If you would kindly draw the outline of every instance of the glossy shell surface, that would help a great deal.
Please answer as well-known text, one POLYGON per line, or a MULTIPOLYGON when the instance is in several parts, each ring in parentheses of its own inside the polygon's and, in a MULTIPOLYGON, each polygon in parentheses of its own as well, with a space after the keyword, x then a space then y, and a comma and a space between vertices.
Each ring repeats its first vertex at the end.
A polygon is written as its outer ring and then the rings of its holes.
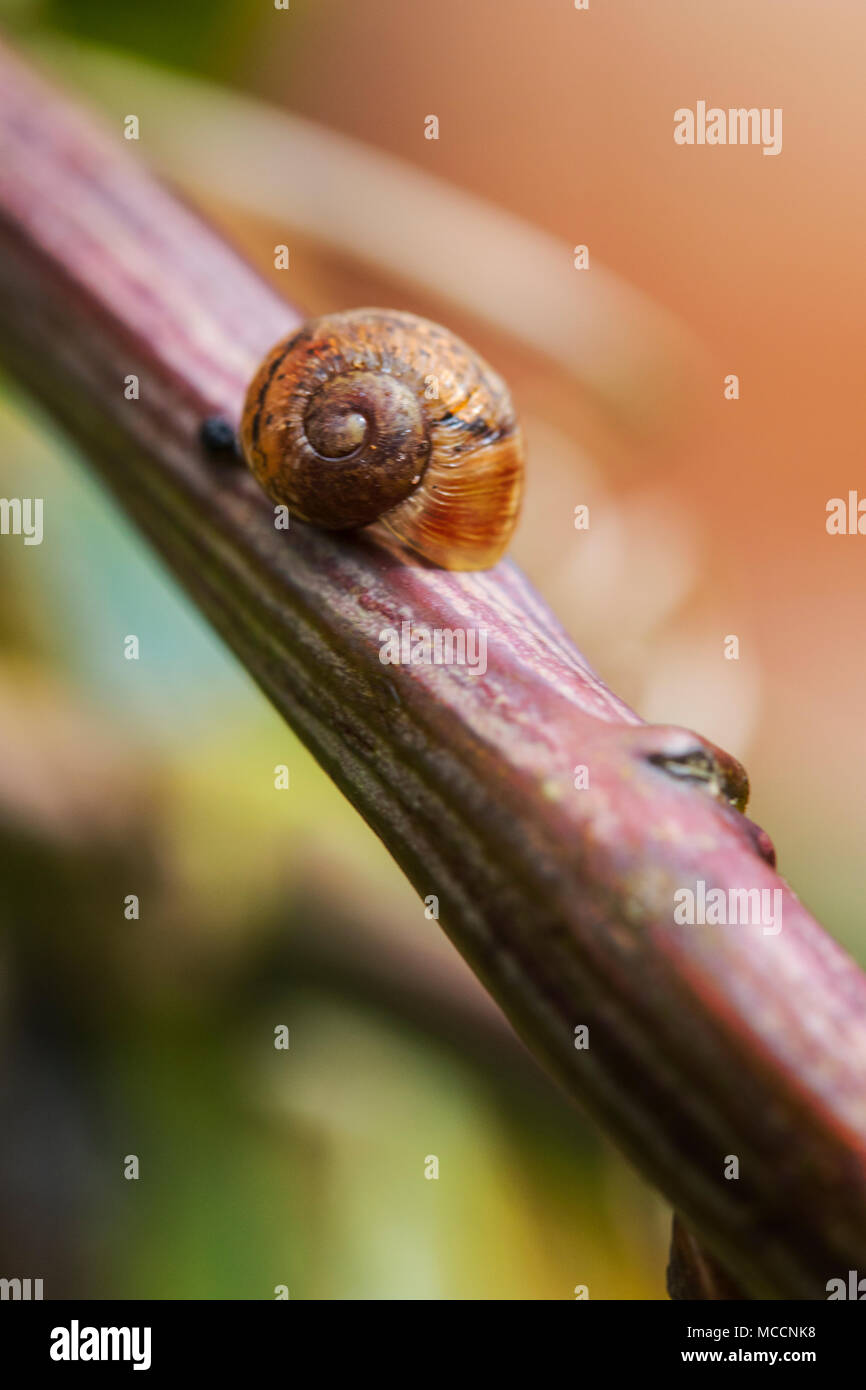
POLYGON ((443 567, 454 569, 488 568, 501 557, 514 530, 522 493, 523 445, 508 391, 502 379, 458 337, 426 319, 395 311, 364 309, 320 317, 272 349, 250 384, 240 436, 246 460, 265 491, 303 520, 327 529, 351 529, 379 521, 408 549, 443 567))

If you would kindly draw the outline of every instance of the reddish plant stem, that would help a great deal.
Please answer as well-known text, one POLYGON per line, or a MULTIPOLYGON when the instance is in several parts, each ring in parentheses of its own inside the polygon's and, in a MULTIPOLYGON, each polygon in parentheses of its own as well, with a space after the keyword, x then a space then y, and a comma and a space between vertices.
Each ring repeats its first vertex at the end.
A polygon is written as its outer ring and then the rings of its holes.
MULTIPOLYGON (((600 682, 520 573, 509 562, 482 574, 452 574, 406 562, 371 535, 334 537, 297 525, 287 534, 273 529, 271 508, 248 475, 207 458, 198 442, 201 422, 215 413, 237 422, 246 384, 263 352, 300 320, 217 236, 144 172, 138 148, 104 135, 8 54, 0 54, 0 313, 5 361, 78 440, 113 492, 278 708, 382 839, 422 895, 437 894, 446 931, 535 1053, 681 1211, 745 1289, 757 1296, 823 1297, 826 1280, 866 1261, 866 979, 773 872, 769 840, 729 803, 742 797, 742 772, 731 758, 687 731, 646 726, 600 682), (380 633, 406 619, 436 627, 487 629, 488 670, 380 664, 380 633), (674 892, 702 880, 711 888, 779 890, 784 928, 679 926, 673 921, 674 892), (124 378, 139 377, 140 400, 124 399, 124 378), (589 789, 575 790, 573 768, 589 768, 589 789), (589 1027, 589 1048, 574 1046, 577 1026, 589 1027)), ((46 539, 57 523, 46 498, 46 539)))

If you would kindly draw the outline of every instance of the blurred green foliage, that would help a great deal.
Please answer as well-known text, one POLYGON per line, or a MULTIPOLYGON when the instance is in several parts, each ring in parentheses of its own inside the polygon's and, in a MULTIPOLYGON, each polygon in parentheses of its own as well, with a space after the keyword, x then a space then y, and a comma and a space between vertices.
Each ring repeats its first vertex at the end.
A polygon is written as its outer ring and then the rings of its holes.
POLYGON ((142 57, 181 67, 216 74, 230 66, 233 41, 248 32, 256 7, 245 0, 186 0, 182 5, 167 0, 150 0, 145 4, 118 4, 108 0, 42 0, 38 3, 12 3, 11 8, 18 24, 38 24, 41 32, 47 28, 69 36, 123 49, 142 57))

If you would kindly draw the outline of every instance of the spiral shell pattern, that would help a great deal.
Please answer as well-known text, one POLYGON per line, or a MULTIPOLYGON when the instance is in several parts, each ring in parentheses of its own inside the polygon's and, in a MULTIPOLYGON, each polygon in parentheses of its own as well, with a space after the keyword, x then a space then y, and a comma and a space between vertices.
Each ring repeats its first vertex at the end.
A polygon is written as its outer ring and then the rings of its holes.
POLYGON ((440 326, 411 314, 378 309, 361 309, 317 318, 271 350, 249 387, 240 436, 246 460, 265 491, 302 520, 327 529, 353 529, 379 521, 409 550, 438 565, 456 570, 492 567, 506 549, 516 524, 522 492, 523 445, 508 391, 500 377, 462 341, 440 326))

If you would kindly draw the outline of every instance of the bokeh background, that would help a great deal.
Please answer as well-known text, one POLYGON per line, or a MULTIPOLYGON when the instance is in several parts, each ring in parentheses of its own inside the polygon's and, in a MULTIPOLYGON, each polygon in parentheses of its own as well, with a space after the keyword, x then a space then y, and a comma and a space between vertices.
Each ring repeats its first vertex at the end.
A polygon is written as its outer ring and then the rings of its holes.
MULTIPOLYGON (((140 115, 142 139, 128 151, 167 176, 297 303, 312 312, 378 302, 432 315, 463 333, 507 376, 526 426, 531 458, 527 504, 514 552, 602 676, 646 718, 692 726, 742 759, 753 778, 752 815, 773 834, 782 871, 829 931, 866 962, 862 913, 866 538, 826 535, 826 501, 865 486, 863 336, 866 302, 863 63, 866 11, 857 0, 602 2, 578 13, 570 0, 440 0, 435 7, 396 0, 293 0, 287 13, 264 1, 0 0, 5 33, 119 133, 126 113, 140 115), (750 147, 680 148, 672 140, 674 109, 708 104, 784 108, 784 151, 773 159, 750 147), (291 245, 291 270, 273 271, 274 243, 291 245), (739 374, 741 399, 724 399, 724 376, 739 374), (726 635, 739 635, 740 661, 723 659, 726 635), (589 532, 571 524, 579 503, 591 507, 589 532), (573 269, 575 245, 589 247, 590 270, 573 269), (439 141, 423 138, 428 114, 440 118, 439 141)), ((46 543, 0 542, 0 1022, 0 1274, 44 1277, 46 1297, 268 1298, 283 1283, 294 1298, 567 1299, 584 1283, 593 1298, 662 1298, 669 1223, 666 1207, 544 1079, 385 854, 101 493, 75 450, 8 380, 0 383, 0 495, 46 497, 46 543), (291 792, 273 791, 275 763, 291 765, 291 792), (122 660, 125 634, 140 635, 142 660, 122 660), (273 1049, 274 1024, 291 1027, 291 1051, 273 1049), (123 1180, 123 1157, 140 1156, 141 1180, 123 1180), (141 920, 124 920, 123 898, 140 894, 141 920), (440 1157, 440 1180, 424 1180, 425 1155, 440 1157)))

